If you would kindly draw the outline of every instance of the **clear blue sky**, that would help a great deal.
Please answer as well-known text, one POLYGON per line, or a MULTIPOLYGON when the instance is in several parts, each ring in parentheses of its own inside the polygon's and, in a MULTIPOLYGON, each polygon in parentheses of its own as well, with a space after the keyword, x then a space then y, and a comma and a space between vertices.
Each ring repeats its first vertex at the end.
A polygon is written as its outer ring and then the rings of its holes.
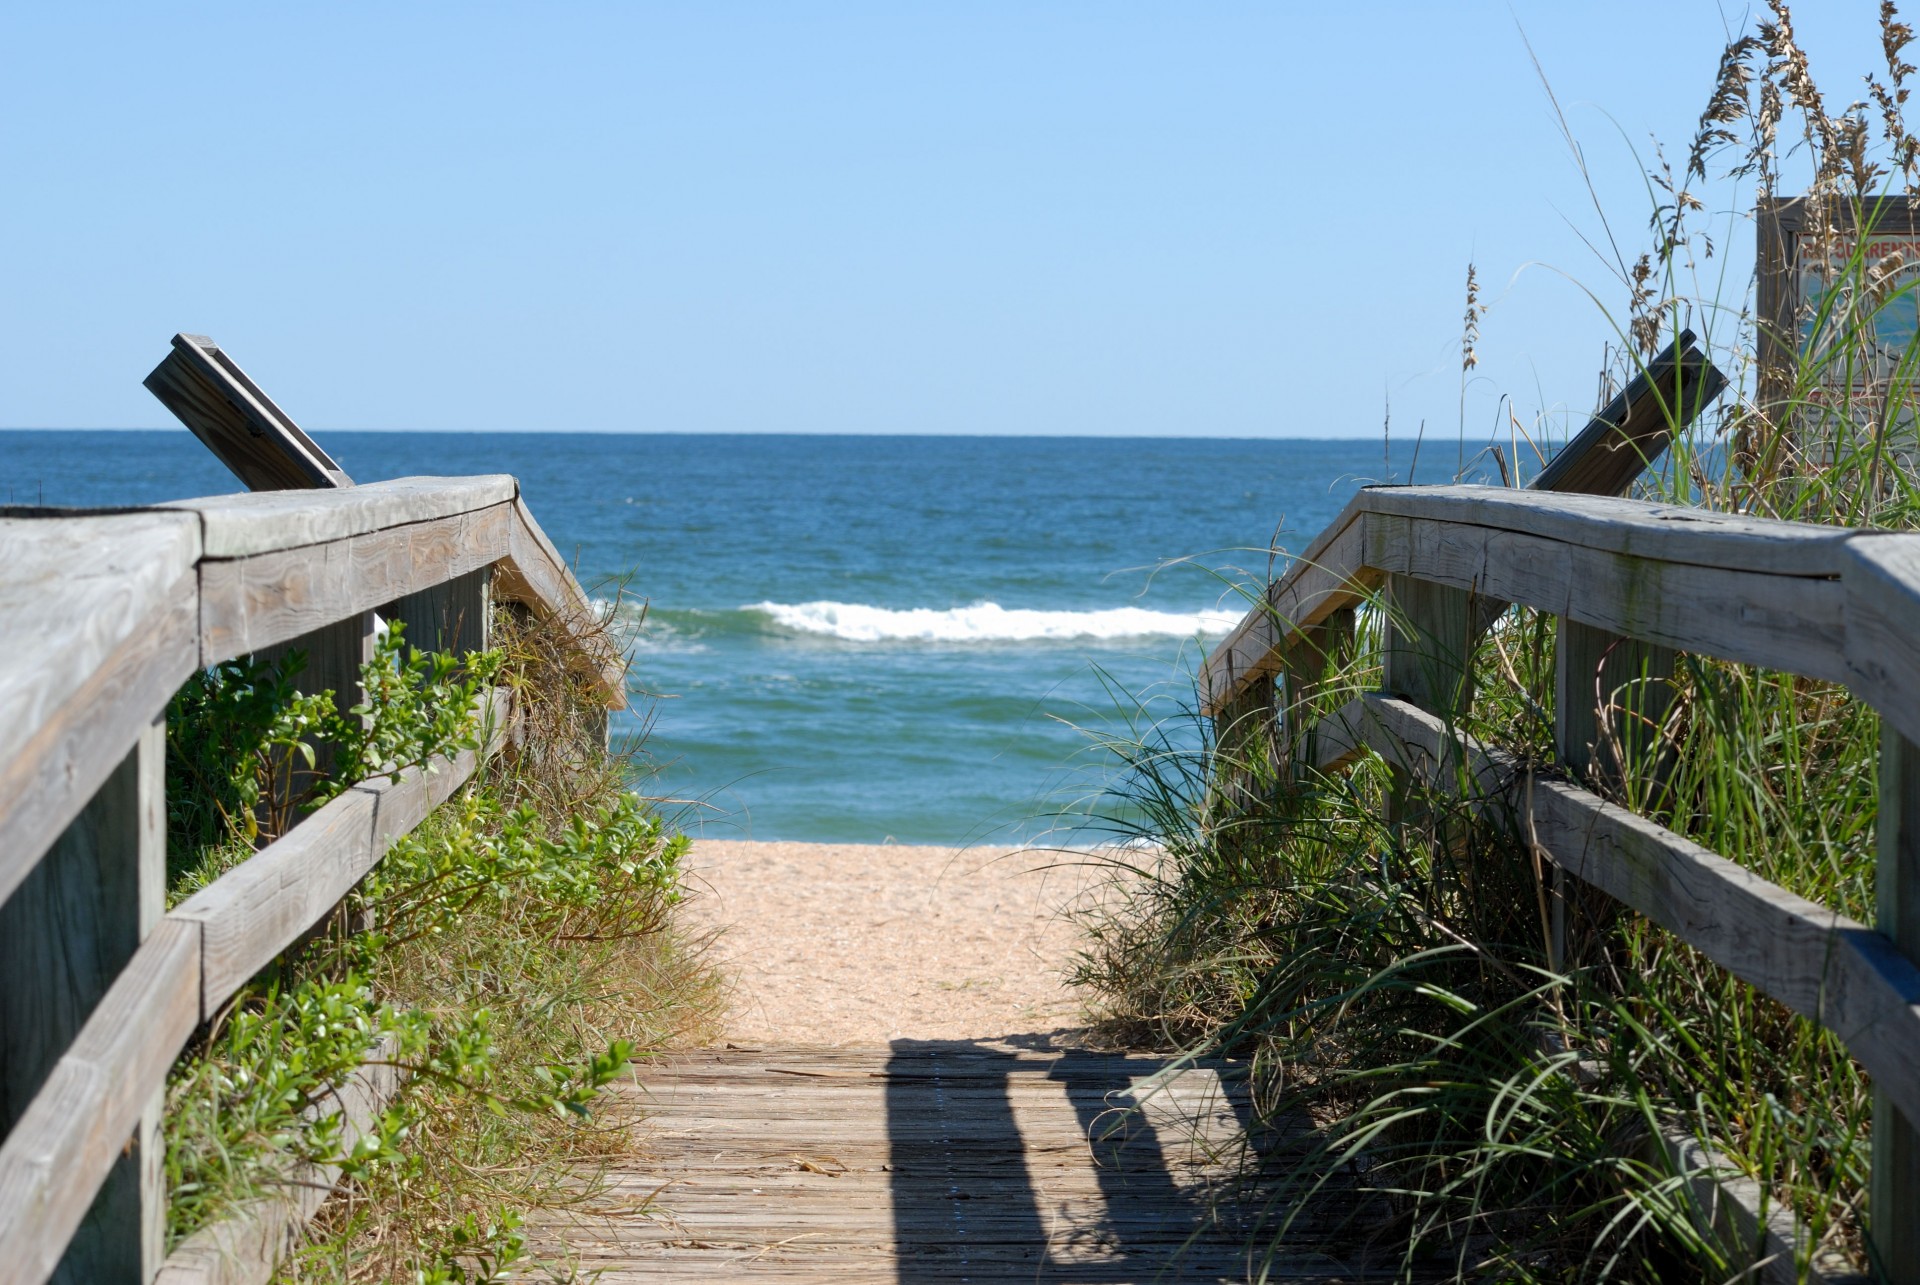
MULTIPOLYGON (((1653 134, 1684 150, 1727 29, 1748 13, 1695 0, 1648 3, 924 3, 9 4, 0 18, 0 427, 135 427, 172 423, 139 384, 176 329, 211 333, 302 423, 312 428, 1029 433, 1376 436, 1390 394, 1396 430, 1453 436, 1460 415, 1458 353, 1464 267, 1475 258, 1492 302, 1467 418, 1481 421, 1504 388, 1528 407, 1590 408, 1606 323, 1581 284, 1618 311, 1625 293, 1579 240, 1599 226, 1519 34, 1524 27, 1571 119, 1626 243, 1641 249, 1647 204, 1631 151, 1653 134)), ((1798 27, 1831 94, 1846 96, 1878 55, 1871 0, 1804 3, 1798 27)))

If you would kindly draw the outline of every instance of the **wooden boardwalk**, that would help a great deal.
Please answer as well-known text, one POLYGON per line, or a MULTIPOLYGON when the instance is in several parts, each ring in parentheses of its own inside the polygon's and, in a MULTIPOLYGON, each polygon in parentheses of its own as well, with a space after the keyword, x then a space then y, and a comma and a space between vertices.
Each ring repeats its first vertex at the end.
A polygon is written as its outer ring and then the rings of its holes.
MULTIPOLYGON (((644 1069, 639 1094, 647 1158, 617 1176, 609 1196, 632 1212, 530 1226, 536 1250, 551 1253, 564 1235, 582 1278, 610 1282, 715 1279, 863 1282, 1073 1281, 1239 1281, 1251 1279, 1242 1236, 1222 1200, 1240 1169, 1238 1117, 1247 1104, 1234 1067, 1205 1066, 1172 1072, 1159 1060, 1081 1052, 1043 1052, 979 1042, 898 1041, 880 1049, 738 1049, 690 1054, 644 1069)), ((1358 1279, 1331 1259, 1304 1253, 1268 1267, 1268 1278, 1327 1282, 1358 1279)))

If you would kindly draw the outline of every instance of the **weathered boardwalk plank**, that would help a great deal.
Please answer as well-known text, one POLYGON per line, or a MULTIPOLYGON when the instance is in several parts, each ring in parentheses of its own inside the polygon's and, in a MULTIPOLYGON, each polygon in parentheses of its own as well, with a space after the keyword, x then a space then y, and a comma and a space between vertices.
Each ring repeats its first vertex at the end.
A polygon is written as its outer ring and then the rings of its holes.
MULTIPOLYGON (((606 1282, 717 1279, 872 1281, 1245 1281, 1257 1275, 1228 1197, 1242 1169, 1238 1121, 1247 1106, 1239 1067, 1211 1065, 1170 1070, 1165 1061, 1076 1051, 1027 1051, 994 1043, 903 1041, 878 1049, 734 1049, 684 1054, 646 1068, 627 1094, 640 1112, 645 1159, 614 1175, 603 1213, 558 1215, 530 1227, 537 1253, 558 1254, 563 1239, 581 1273, 606 1282)), ((1333 1258, 1302 1251, 1267 1265, 1266 1278, 1332 1282, 1365 1278, 1333 1258)))

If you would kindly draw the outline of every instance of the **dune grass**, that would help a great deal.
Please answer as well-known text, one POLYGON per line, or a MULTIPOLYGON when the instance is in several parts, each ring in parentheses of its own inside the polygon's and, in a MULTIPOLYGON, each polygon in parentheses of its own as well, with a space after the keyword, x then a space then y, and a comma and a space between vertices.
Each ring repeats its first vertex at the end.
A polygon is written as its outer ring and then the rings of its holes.
MULTIPOLYGON (((1132 734, 1100 737, 1098 750, 1120 765, 1103 811, 1115 828, 1163 850, 1090 927, 1079 980, 1095 989, 1120 1034, 1172 1048, 1226 1050, 1254 1058, 1266 1114, 1311 1122, 1317 1150, 1302 1169, 1256 1175, 1256 1249, 1276 1251, 1302 1240, 1414 1279, 1723 1281, 1751 1265, 1702 1220, 1661 1137, 1708 1139, 1806 1230, 1797 1270, 1864 1271, 1879 1266, 1866 1213, 1873 1107, 1872 1085, 1836 1037, 1736 981, 1674 937, 1589 890, 1572 889, 1563 951, 1549 933, 1551 878, 1501 809, 1480 810, 1470 782, 1410 799, 1397 824, 1384 820, 1392 773, 1375 755, 1336 777, 1277 767, 1254 740, 1215 733, 1194 704, 1132 734), (1221 785, 1250 781, 1252 808, 1221 785)), ((1643 497, 1805 522, 1916 529, 1914 354, 1877 348, 1875 322, 1915 305, 1912 264, 1868 249, 1880 195, 1915 195, 1920 146, 1904 125, 1910 32, 1889 3, 1879 16, 1887 65, 1868 80, 1870 104, 1831 114, 1793 37, 1791 11, 1776 0, 1755 29, 1729 43, 1684 165, 1651 167, 1653 249, 1614 266, 1628 304, 1613 331, 1633 370, 1686 327, 1702 335, 1735 387, 1641 479, 1643 497), (1809 245, 1824 267, 1798 321, 1805 333, 1790 364, 1764 372, 1752 293, 1726 287, 1724 220, 1783 194, 1789 167, 1806 200, 1809 245)), ((1842 686, 1685 656, 1674 671, 1607 694, 1624 782, 1589 775, 1586 784, 1793 891, 1872 924, 1879 718, 1842 686), (1627 731, 1647 681, 1665 685, 1658 725, 1627 731)), ((1476 700, 1459 729, 1553 772, 1555 622, 1517 607, 1498 620, 1473 657, 1476 700)), ((1384 601, 1361 607, 1354 641, 1311 693, 1305 721, 1378 684, 1384 601)), ((1470 295, 1464 359, 1472 361, 1480 310, 1470 295)))

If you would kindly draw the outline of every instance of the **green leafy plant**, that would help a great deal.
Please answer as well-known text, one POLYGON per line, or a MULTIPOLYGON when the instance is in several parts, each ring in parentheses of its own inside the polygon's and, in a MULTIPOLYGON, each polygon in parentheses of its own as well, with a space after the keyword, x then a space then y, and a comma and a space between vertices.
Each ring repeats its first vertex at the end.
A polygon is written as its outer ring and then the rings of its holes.
MULTIPOLYGON (((331 1203, 321 1239, 289 1267, 306 1279, 349 1270, 369 1253, 419 1281, 497 1280, 525 1257, 516 1208, 589 1189, 569 1165, 604 1144, 593 1109, 642 1049, 706 1012, 707 976, 675 946, 666 914, 679 896, 679 862, 687 846, 591 755, 569 753, 602 784, 564 811, 542 810, 555 756, 522 736, 422 826, 399 842, 321 931, 238 995, 171 1077, 167 1121, 172 1238, 176 1241, 318 1165, 340 1177, 347 1198, 331 1203), (338 1089, 353 1076, 378 1065, 401 1073, 405 1087, 358 1133, 347 1131, 338 1089), (518 768, 530 752, 542 763, 531 787, 518 768), (503 1187, 496 1176, 520 1166, 537 1172, 503 1187)), ((501 615, 502 650, 458 659, 406 651, 397 633, 383 641, 361 675, 365 700, 338 714, 330 694, 300 695, 289 680, 298 668, 239 663, 202 676, 174 704, 172 770, 205 784, 218 803, 175 819, 174 834, 199 843, 198 861, 176 874, 176 895, 247 855, 279 825, 333 797, 348 779, 393 774, 481 744, 480 695, 493 681, 532 690, 546 683, 521 618, 501 615), (331 748, 334 777, 302 780, 321 744, 331 748)))

